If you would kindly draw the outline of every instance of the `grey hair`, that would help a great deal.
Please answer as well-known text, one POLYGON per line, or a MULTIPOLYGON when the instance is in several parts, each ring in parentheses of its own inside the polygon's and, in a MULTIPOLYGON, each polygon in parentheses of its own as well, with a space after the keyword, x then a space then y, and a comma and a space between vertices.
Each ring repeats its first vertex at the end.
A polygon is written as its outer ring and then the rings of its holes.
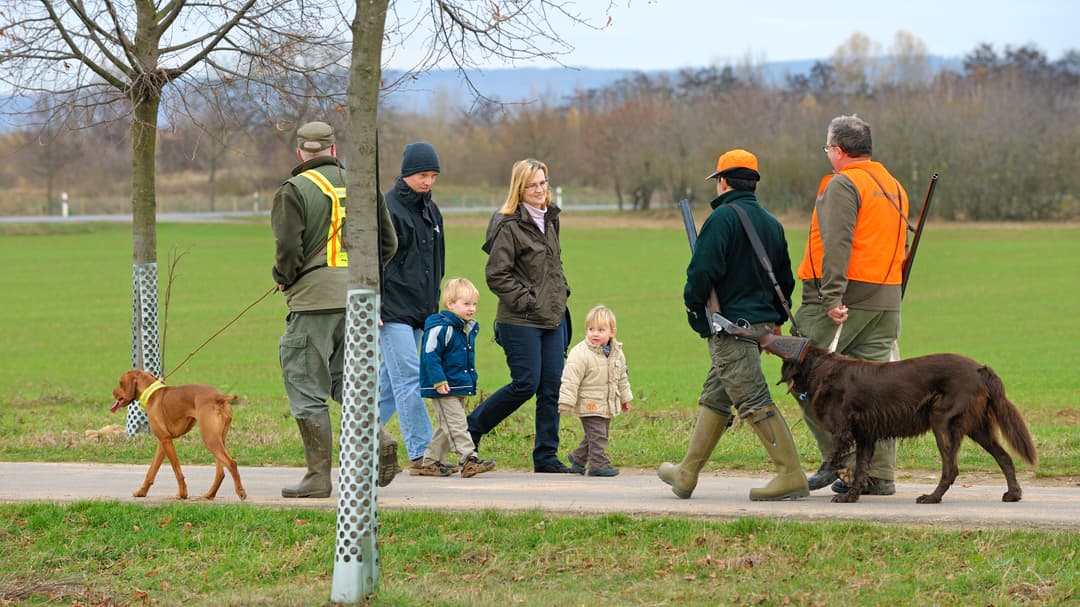
POLYGON ((831 121, 828 128, 826 141, 830 145, 837 146, 847 155, 855 158, 868 157, 872 156, 872 141, 870 125, 856 114, 838 116, 831 121))

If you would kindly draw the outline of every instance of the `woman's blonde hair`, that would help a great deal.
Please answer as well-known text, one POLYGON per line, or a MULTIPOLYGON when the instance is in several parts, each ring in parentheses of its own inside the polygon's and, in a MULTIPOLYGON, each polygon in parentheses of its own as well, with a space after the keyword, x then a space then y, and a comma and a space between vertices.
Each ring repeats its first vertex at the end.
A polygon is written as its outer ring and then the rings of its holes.
MULTIPOLYGON (((505 202, 499 212, 504 215, 511 215, 517 212, 518 206, 526 191, 526 187, 538 171, 543 171, 546 180, 549 175, 547 165, 536 159, 528 158, 517 162, 513 166, 509 191, 505 202)), ((546 193, 545 207, 551 203, 550 187, 546 193)))
POLYGON ((479 295, 478 289, 472 282, 465 278, 458 277, 447 279, 442 290, 443 300, 444 305, 448 307, 450 303, 467 298, 478 299, 479 295))
POLYGON ((586 327, 609 328, 613 334, 616 330, 616 318, 614 314, 610 309, 603 305, 597 305, 588 312, 585 323, 586 327))

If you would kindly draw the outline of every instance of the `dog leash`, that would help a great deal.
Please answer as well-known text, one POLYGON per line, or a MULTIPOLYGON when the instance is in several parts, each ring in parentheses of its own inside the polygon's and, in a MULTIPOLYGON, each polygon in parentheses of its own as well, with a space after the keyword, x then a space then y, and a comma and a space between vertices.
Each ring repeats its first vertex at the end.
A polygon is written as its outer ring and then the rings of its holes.
POLYGON ((277 284, 249 305, 222 327, 205 340, 197 347, 193 350, 177 365, 168 373, 159 378, 162 383, 170 376, 183 366, 203 348, 238 320, 248 311, 267 297, 278 290, 277 284))
POLYGON ((836 352, 839 342, 839 340, 843 326, 843 322, 837 326, 836 331, 832 340, 829 346, 828 351, 830 353, 836 352))
MULTIPOLYGON (((279 291, 279 286, 276 284, 250 304, 192 351, 177 365, 168 373, 162 376, 158 379, 163 382, 170 376, 182 367, 204 347, 221 334, 244 315, 248 311, 256 305, 275 292, 279 291)), ((326 240, 306 258, 303 265, 307 264, 324 250, 330 241, 336 238, 341 226, 344 222, 336 224, 334 229, 326 240)))

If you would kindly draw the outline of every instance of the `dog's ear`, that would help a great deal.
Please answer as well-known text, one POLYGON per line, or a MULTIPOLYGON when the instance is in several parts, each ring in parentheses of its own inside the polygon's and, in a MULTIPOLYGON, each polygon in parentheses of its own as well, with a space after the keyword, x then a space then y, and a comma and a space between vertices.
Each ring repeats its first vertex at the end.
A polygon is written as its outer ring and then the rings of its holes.
POLYGON ((783 361, 781 368, 781 375, 780 379, 777 383, 777 385, 787 383, 796 376, 799 370, 799 364, 789 361, 783 361))
POLYGON ((114 397, 119 399, 122 398, 126 403, 135 400, 136 382, 136 371, 132 370, 124 373, 121 377, 118 389, 114 393, 114 397))

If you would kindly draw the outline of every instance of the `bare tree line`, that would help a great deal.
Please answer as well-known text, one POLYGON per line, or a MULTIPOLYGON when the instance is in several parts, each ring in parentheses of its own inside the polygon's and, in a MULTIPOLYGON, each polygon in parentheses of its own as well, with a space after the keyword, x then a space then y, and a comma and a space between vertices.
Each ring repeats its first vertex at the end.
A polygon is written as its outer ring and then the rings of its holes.
MULTIPOLYGON (((1002 53, 982 44, 965 56, 962 70, 931 73, 924 45, 901 31, 885 59, 875 58, 882 51, 860 34, 853 35, 828 61, 820 61, 806 74, 788 76, 783 83, 766 83, 759 65, 696 68, 658 76, 639 73, 601 89, 578 91, 573 97, 509 105, 481 99, 466 113, 447 97, 423 115, 380 108, 382 183, 387 184, 396 175, 397 155, 405 143, 422 138, 434 143, 450 168, 441 183, 460 189, 501 189, 513 160, 533 155, 551 164, 554 178, 570 193, 586 188, 627 210, 660 207, 687 196, 702 203, 714 192, 702 179, 721 150, 744 146, 760 156, 764 178, 759 191, 774 211, 805 209, 828 165, 819 154, 828 120, 839 113, 858 113, 874 125, 875 157, 889 164, 915 196, 933 171, 944 175, 933 215, 954 220, 1032 220, 1075 219, 1080 213, 1080 131, 1080 52, 1072 51, 1053 62, 1035 47, 1006 48, 1002 53)), ((157 194, 164 209, 249 209, 260 192, 262 208, 292 164, 292 131, 298 119, 322 117, 341 126, 345 117, 321 105, 285 102, 259 87, 236 82, 222 86, 215 97, 184 95, 187 110, 158 129, 157 194)), ((130 197, 130 131, 100 109, 82 114, 83 130, 54 120, 3 135, 9 156, 0 171, 0 214, 55 213, 61 189, 93 208, 119 212, 130 197)), ((311 92, 341 83, 341 73, 312 74, 311 92)), ((35 110, 47 113, 64 100, 55 97, 35 110)))

